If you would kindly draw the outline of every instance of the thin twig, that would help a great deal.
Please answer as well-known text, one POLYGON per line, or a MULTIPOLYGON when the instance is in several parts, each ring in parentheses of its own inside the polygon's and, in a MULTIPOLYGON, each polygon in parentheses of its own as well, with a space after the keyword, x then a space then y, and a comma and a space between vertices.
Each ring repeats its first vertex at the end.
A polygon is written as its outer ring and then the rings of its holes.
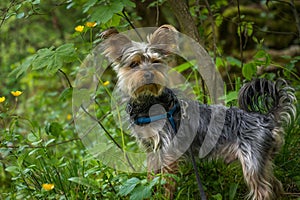
POLYGON ((213 48, 214 58, 214 62, 216 62, 216 51, 217 47, 216 42, 216 38, 215 25, 213 17, 213 14, 209 3, 208 0, 205 0, 206 7, 207 7, 210 19, 212 29, 213 39, 213 48))
POLYGON ((157 0, 156 3, 156 27, 158 27, 159 23, 159 0, 157 0))
POLYGON ((74 88, 73 87, 71 83, 70 80, 65 72, 60 69, 58 69, 59 72, 63 74, 63 75, 67 81, 70 88, 74 88))
POLYGON ((104 131, 106 134, 113 142, 122 152, 123 154, 124 152, 127 161, 130 167, 135 171, 135 169, 132 164, 127 154, 126 153, 113 137, 111 135, 109 132, 99 120, 95 117, 90 114, 83 106, 82 104, 81 106, 80 106, 87 115, 93 120, 97 122, 104 131))
POLYGON ((12 0, 9 6, 5 11, 2 19, 0 23, 0 28, 1 28, 5 21, 8 13, 10 9, 14 6, 15 0, 12 0))
POLYGON ((240 32, 239 36, 240 46, 239 44, 240 50, 241 68, 243 68, 243 48, 242 35, 242 31, 241 20, 240 5, 239 0, 237 0, 238 16, 238 24, 239 32, 240 32))
POLYGON ((300 38, 300 24, 299 15, 297 11, 297 9, 295 5, 294 0, 291 0, 290 3, 290 5, 292 9, 294 16, 294 17, 296 21, 296 25, 298 32, 298 38, 300 38))
POLYGON ((139 32, 137 31, 135 26, 133 25, 135 24, 132 24, 129 18, 126 13, 125 9, 124 8, 122 12, 124 19, 125 17, 125 19, 130 25, 134 30, 138 36, 141 41, 143 42, 143 39, 139 32))

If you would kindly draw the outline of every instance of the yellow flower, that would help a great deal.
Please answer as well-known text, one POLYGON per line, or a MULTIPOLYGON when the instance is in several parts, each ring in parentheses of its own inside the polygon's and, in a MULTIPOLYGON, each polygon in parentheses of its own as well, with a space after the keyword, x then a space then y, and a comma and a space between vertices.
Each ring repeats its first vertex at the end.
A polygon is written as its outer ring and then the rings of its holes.
POLYGON ((84 30, 84 26, 83 25, 79 25, 75 27, 75 31, 80 32, 82 32, 84 30))
POLYGON ((3 96, 1 97, 0 98, 0 103, 1 103, 5 101, 5 97, 3 96))
POLYGON ((96 26, 98 24, 95 22, 86 22, 86 26, 90 28, 92 28, 96 26))
POLYGON ((11 94, 16 97, 20 96, 23 92, 19 91, 11 91, 11 94))
POLYGON ((105 86, 109 85, 110 82, 109 81, 105 81, 103 84, 103 86, 105 86))
POLYGON ((46 183, 44 184, 42 184, 42 188, 47 191, 49 191, 53 189, 54 189, 54 184, 50 184, 46 183))
POLYGON ((72 119, 72 115, 71 114, 67 114, 67 120, 71 120, 72 119))

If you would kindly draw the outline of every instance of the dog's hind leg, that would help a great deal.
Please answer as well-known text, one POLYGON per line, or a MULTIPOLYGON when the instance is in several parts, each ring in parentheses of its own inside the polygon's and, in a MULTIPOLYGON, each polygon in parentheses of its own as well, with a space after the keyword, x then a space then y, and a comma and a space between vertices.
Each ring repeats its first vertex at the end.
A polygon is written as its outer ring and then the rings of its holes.
POLYGON ((247 197, 252 200, 270 200, 275 199, 279 196, 282 191, 282 187, 281 183, 277 180, 273 174, 273 170, 272 163, 270 156, 266 156, 263 160, 263 162, 258 162, 258 159, 253 157, 249 152, 245 153, 240 153, 239 159, 242 165, 243 172, 246 183, 249 187, 250 191, 247 197))

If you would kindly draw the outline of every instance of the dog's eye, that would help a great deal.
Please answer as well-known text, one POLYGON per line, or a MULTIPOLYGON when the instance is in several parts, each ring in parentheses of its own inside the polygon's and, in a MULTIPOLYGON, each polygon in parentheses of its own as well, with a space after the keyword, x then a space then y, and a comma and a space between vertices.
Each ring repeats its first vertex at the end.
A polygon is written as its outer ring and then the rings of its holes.
POLYGON ((134 68, 138 66, 139 64, 139 63, 135 61, 135 62, 130 63, 129 67, 132 68, 134 68))
POLYGON ((162 63, 158 60, 154 60, 153 62, 152 60, 152 63, 157 64, 162 63))

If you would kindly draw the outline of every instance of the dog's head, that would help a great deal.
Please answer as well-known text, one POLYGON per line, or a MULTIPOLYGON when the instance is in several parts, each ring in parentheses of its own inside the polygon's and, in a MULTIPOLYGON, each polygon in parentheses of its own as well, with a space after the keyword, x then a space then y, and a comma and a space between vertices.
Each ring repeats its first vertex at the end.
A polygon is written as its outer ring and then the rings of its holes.
POLYGON ((168 79, 167 75, 168 69, 166 57, 177 50, 177 31, 172 25, 164 25, 160 27, 147 37, 147 42, 136 42, 131 40, 126 36, 120 33, 115 29, 109 29, 101 34, 104 39, 102 46, 104 55, 109 59, 117 73, 118 79, 118 86, 124 93, 129 95, 132 98, 137 98, 141 96, 153 95, 154 96, 159 96, 162 92, 167 83, 168 79))

